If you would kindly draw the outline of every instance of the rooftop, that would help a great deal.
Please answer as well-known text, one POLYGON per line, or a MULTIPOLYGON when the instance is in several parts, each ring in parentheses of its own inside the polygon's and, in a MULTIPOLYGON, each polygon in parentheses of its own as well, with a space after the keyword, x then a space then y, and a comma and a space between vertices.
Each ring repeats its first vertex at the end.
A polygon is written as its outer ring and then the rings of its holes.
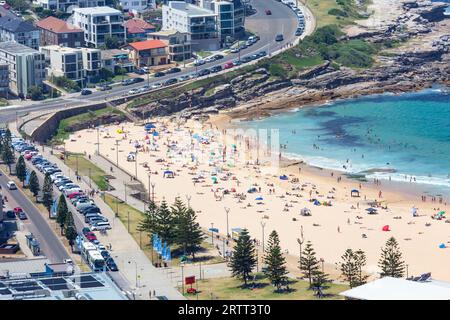
POLYGON ((129 43, 129 46, 138 51, 167 47, 167 45, 163 42, 159 40, 144 40, 146 41, 141 41, 137 42, 129 43))
POLYGON ((385 277, 374 281, 340 293, 340 295, 353 299, 366 300, 450 300, 450 283, 435 280, 419 281, 415 281, 397 278, 385 277))
POLYGON ((82 50, 79 48, 75 48, 67 47, 56 45, 51 45, 47 46, 43 46, 42 45, 41 50, 46 50, 57 51, 63 53, 70 53, 79 52, 82 50))
POLYGON ((0 50, 2 50, 12 54, 16 54, 33 53, 39 53, 38 51, 24 45, 12 41, 8 41, 6 42, 0 42, 0 50))
POLYGON ((190 17, 195 17, 212 16, 216 16, 216 15, 213 11, 197 6, 180 1, 170 1, 168 5, 170 8, 186 12, 190 17))
POLYGON ((88 14, 95 15, 105 15, 118 14, 122 15, 122 12, 116 9, 110 7, 104 6, 102 7, 98 7, 80 8, 75 8, 74 7, 73 12, 77 12, 86 15, 90 15, 88 14))
POLYGON ((103 50, 101 51, 101 55, 102 59, 113 59, 113 58, 122 56, 127 59, 128 57, 128 52, 124 50, 116 49, 110 49, 108 50, 103 50))
POLYGON ((127 30, 127 32, 132 34, 135 33, 145 33, 147 30, 152 29, 156 29, 156 27, 149 23, 141 19, 136 18, 132 18, 132 19, 127 20, 124 24, 127 30))
POLYGON ((35 26, 57 33, 66 33, 79 32, 83 32, 83 30, 72 25, 63 20, 50 16, 46 18, 37 22, 35 26))
POLYGON ((0 28, 11 32, 29 32, 37 30, 36 28, 31 22, 25 21, 19 18, 14 18, 7 16, 4 16, 0 17, 0 28))
POLYGON ((0 300, 95 300, 127 300, 125 295, 105 273, 84 273, 70 276, 59 276, 53 277, 45 276, 16 278, 14 279, 0 280, 0 300))
POLYGON ((168 36, 176 34, 181 32, 178 31, 173 29, 170 29, 166 30, 159 30, 161 31, 151 33, 151 36, 168 36))

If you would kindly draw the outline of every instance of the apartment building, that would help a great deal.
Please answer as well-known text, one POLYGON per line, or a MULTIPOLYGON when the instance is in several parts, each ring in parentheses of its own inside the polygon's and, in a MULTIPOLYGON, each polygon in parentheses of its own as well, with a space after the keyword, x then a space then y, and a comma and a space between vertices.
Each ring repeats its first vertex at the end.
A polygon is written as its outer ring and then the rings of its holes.
POLYGON ((25 97, 30 87, 38 85, 42 85, 42 83, 45 78, 45 59, 43 54, 27 46, 11 41, 7 42, 0 42, 0 63, 8 64, 9 68, 9 88, 12 93, 21 97, 25 97))
POLYGON ((162 30, 175 30, 183 33, 187 33, 192 46, 192 50, 198 51, 205 50, 212 51, 220 49, 220 40, 217 21, 217 15, 214 11, 180 1, 170 1, 167 5, 163 5, 162 12, 163 19, 162 30))
POLYGON ((44 54, 48 67, 46 69, 47 73, 47 77, 65 77, 76 82, 81 86, 83 86, 85 77, 85 72, 83 64, 83 57, 81 49, 57 46, 58 45, 53 45, 49 46, 40 47, 40 51, 44 54))
POLYGON ((0 41, 3 42, 13 41, 31 48, 38 50, 40 43, 40 32, 31 22, 25 21, 20 18, 15 18, 8 16, 0 17, 0 41))
POLYGON ((148 66, 162 65, 168 63, 167 48, 167 44, 162 41, 158 40, 148 40, 144 41, 134 42, 128 44, 127 48, 130 52, 129 56, 131 61, 134 63, 137 68, 145 66, 150 67, 148 66))
POLYGON ((222 0, 218 1, 212 0, 199 0, 199 6, 204 8, 210 10, 214 11, 217 15, 218 26, 218 30, 222 41, 225 41, 227 37, 236 38, 244 33, 245 12, 244 7, 242 0, 222 0))
POLYGON ((40 31, 40 45, 43 46, 57 45, 59 46, 75 48, 84 46, 84 30, 76 27, 70 24, 63 20, 50 16, 46 18, 37 22, 36 26, 40 31))
MULTIPOLYGON (((0 96, 3 97, 8 97, 9 87, 9 65, 5 63, 0 63, 0 96)), ((0 206, 0 213, 1 211, 2 210, 0 206)), ((1 198, 1 194, 0 196, 1 198)))
POLYGON ((86 72, 86 78, 88 82, 91 82, 93 78, 97 77, 99 73, 99 70, 102 68, 101 51, 100 49, 88 48, 81 48, 82 53, 83 57, 83 67, 86 72))
POLYGON ((66 12, 71 7, 75 7, 84 8, 91 7, 106 6, 106 0, 34 0, 33 3, 37 5, 42 7, 43 9, 66 12))
POLYGON ((78 27, 84 30, 84 38, 86 45, 88 45, 96 48, 104 44, 107 36, 116 37, 119 41, 126 42, 126 35, 125 28, 123 25, 123 16, 121 11, 108 7, 102 6, 104 7, 86 8, 77 8, 73 9, 73 24, 78 27))
POLYGON ((156 27, 152 24, 148 23, 142 19, 137 18, 133 18, 124 22, 125 30, 126 28, 127 38, 129 42, 136 39, 142 40, 146 40, 148 35, 146 34, 151 33, 156 31, 156 27))
POLYGON ((169 63, 175 61, 179 62, 191 59, 192 53, 191 43, 189 40, 189 35, 175 30, 165 30, 163 31, 155 32, 148 34, 149 39, 156 40, 160 40, 168 45, 168 55, 169 63))
POLYGON ((124 12, 128 12, 135 13, 133 14, 139 13, 148 8, 155 8, 156 6, 154 1, 142 0, 119 0, 120 5, 122 8, 124 12))
POLYGON ((127 50, 119 49, 110 49, 108 50, 102 50, 101 52, 102 68, 108 69, 112 72, 116 72, 120 68, 124 69, 128 72, 133 71, 135 67, 134 63, 129 59, 129 53, 127 50))

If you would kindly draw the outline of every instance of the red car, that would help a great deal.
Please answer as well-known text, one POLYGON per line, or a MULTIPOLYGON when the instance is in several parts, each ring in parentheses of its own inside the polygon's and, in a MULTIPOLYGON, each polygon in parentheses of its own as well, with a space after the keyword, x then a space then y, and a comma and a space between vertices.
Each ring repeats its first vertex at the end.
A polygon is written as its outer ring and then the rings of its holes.
POLYGON ((15 214, 17 214, 23 211, 21 207, 15 207, 13 210, 15 214))
POLYGON ((266 15, 271 15, 271 13, 272 15, 271 10, 265 10, 266 15))
POLYGON ((67 196, 69 199, 71 199, 79 195, 83 195, 83 192, 74 192, 70 194, 67 196))
POLYGON ((30 160, 33 156, 33 154, 31 153, 29 153, 24 156, 24 157, 26 160, 30 160))
POLYGON ((93 242, 91 241, 97 240, 97 239, 94 233, 93 232, 89 232, 87 233, 86 233, 85 237, 86 237, 88 241, 93 242))
POLYGON ((224 69, 228 69, 233 67, 234 66, 233 62, 228 62, 224 65, 224 69))

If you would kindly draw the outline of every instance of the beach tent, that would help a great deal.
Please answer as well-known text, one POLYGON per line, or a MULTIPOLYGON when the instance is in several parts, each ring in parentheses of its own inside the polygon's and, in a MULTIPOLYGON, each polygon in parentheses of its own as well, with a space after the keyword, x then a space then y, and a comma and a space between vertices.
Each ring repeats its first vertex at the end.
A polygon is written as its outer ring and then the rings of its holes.
POLYGON ((257 201, 262 201, 263 199, 264 198, 260 196, 254 199, 257 201))
POLYGON ((412 207, 411 210, 412 215, 413 217, 417 217, 417 208, 416 207, 412 207))
POLYGON ((159 133, 156 131, 154 131, 153 134, 154 137, 159 136, 159 133))
POLYGON ((373 208, 369 208, 365 210, 368 211, 368 214, 377 214, 377 209, 373 208))
POLYGON ((439 248, 446 248, 446 247, 445 243, 441 243, 439 246, 439 248))
POLYGON ((144 125, 146 126, 144 127, 146 131, 148 131, 157 127, 155 125, 151 123, 148 123, 144 125))
POLYGON ((278 178, 280 178, 280 180, 288 180, 288 177, 286 175, 282 175, 278 178))
POLYGON ((168 178, 174 178, 174 174, 173 171, 167 170, 165 172, 164 170, 163 177, 163 178, 167 177, 168 178))
POLYGON ((311 210, 305 207, 306 208, 301 209, 300 214, 303 216, 311 216, 311 210))
POLYGON ((319 206, 322 204, 317 200, 316 199, 313 203, 314 205, 319 206))
POLYGON ((254 187, 250 188, 249 188, 247 192, 250 193, 258 192, 256 191, 258 190, 254 187))
POLYGON ((391 231, 389 227, 389 225, 385 225, 382 229, 382 231, 391 231))
POLYGON ((352 190, 351 191, 351 197, 359 197, 360 195, 359 190, 355 189, 354 189, 352 190))
POLYGON ((445 211, 442 211, 438 213, 438 215, 443 216, 445 215, 445 211))

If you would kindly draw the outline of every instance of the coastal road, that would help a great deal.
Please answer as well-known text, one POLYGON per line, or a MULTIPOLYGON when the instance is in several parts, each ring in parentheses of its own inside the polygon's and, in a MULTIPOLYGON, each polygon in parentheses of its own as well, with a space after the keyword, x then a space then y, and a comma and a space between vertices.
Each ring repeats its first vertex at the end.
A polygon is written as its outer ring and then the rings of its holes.
POLYGON ((36 207, 20 189, 14 190, 10 190, 6 187, 9 180, 5 173, 0 170, 0 185, 4 196, 6 195, 8 199, 7 205, 11 208, 17 207, 21 207, 26 214, 28 218, 27 220, 17 220, 18 224, 23 223, 28 230, 39 240, 41 251, 52 263, 58 263, 70 258, 69 254, 59 239, 52 230, 40 211, 36 207))
MULTIPOLYGON (((58 98, 25 105, 5 107, 0 110, 0 124, 9 122, 23 114, 35 111, 41 111, 56 110, 69 107, 78 106, 88 103, 93 103, 108 100, 112 100, 122 96, 132 89, 141 87, 146 84, 161 82, 174 77, 178 78, 183 75, 187 75, 206 68, 210 68, 216 65, 223 65, 225 62, 251 55, 263 50, 270 54, 280 49, 287 44, 295 41, 295 31, 297 27, 297 17, 293 11, 287 6, 282 3, 275 0, 251 0, 250 3, 256 11, 256 13, 246 18, 246 29, 260 36, 260 40, 253 45, 243 50, 239 53, 227 55, 224 59, 203 65, 199 67, 189 67, 185 68, 179 73, 157 78, 152 77, 147 81, 132 85, 126 86, 114 86, 111 90, 103 92, 97 91, 88 96, 82 96, 78 93, 58 98), (274 41, 277 34, 283 34, 285 40, 278 42, 274 41), (264 10, 269 10, 273 13, 267 16, 264 10)), ((305 35, 308 33, 308 15, 305 11, 306 22, 305 35)), ((226 72, 233 70, 228 68, 226 72)))

